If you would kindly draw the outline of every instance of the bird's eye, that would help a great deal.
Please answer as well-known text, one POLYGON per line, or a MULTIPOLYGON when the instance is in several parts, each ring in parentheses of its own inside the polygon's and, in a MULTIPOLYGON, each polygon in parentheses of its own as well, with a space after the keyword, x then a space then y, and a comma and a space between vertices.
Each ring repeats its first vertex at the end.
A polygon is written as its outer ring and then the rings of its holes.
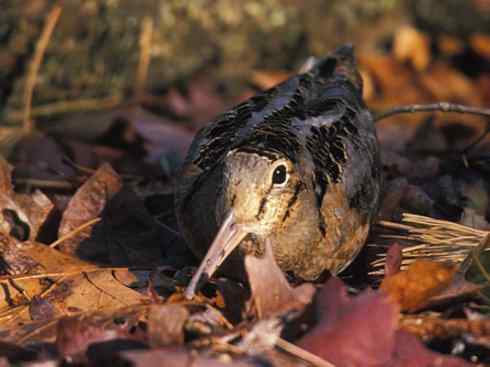
POLYGON ((287 169, 285 165, 281 164, 282 165, 277 166, 274 171, 272 177, 272 183, 275 185, 279 185, 284 184, 287 180, 287 169))

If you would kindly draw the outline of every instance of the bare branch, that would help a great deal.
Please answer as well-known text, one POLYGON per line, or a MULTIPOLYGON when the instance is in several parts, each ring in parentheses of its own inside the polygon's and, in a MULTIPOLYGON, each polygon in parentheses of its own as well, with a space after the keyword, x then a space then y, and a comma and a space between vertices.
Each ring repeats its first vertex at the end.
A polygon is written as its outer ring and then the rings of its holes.
MULTIPOLYGON (((378 122, 383 119, 399 114, 407 113, 428 112, 441 112, 452 113, 471 114, 486 117, 490 117, 490 109, 468 106, 446 102, 436 102, 438 103, 426 104, 418 104, 402 106, 398 106, 387 110, 375 116, 374 121, 378 122)), ((482 135, 469 145, 463 149, 462 154, 466 154, 473 148, 483 141, 490 131, 490 124, 488 124, 482 135)))
POLYGON ((375 116, 374 120, 377 122, 381 120, 392 116, 398 114, 408 113, 427 112, 438 112, 461 113, 472 114, 481 116, 490 117, 490 109, 468 106, 446 102, 436 102, 438 103, 426 104, 417 104, 402 106, 398 106, 387 110, 375 116))

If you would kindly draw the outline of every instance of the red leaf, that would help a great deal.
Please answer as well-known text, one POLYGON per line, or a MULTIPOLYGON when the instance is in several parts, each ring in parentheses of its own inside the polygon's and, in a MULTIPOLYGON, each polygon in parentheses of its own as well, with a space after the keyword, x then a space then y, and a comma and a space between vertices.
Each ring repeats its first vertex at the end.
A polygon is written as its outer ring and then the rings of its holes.
POLYGON ((319 294, 317 310, 319 314, 319 323, 313 330, 299 341, 300 346, 332 363, 338 367, 345 366, 380 366, 386 364, 391 360, 395 342, 394 338, 398 319, 398 307, 390 301, 388 297, 380 293, 369 290, 354 298, 349 298, 345 288, 340 280, 336 278, 331 278, 319 294))

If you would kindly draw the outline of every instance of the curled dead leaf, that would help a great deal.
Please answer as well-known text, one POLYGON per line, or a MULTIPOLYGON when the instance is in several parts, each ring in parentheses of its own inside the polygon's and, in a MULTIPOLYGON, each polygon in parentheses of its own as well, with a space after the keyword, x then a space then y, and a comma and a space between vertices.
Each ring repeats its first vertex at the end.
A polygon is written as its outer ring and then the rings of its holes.
POLYGON ((255 311, 256 315, 260 318, 267 318, 291 311, 296 310, 300 310, 310 303, 316 289, 310 284, 304 284, 295 288, 291 287, 275 261, 270 244, 267 244, 263 257, 248 255, 245 258, 245 266, 250 284, 251 292, 250 302, 255 311))
MULTIPOLYGON (((100 216, 106 204, 122 187, 122 182, 120 177, 108 164, 104 164, 80 187, 70 201, 62 217, 58 233, 59 237, 66 235, 87 222, 100 216)), ((75 253, 82 241, 90 236, 92 228, 87 228, 66 240, 59 245, 60 251, 67 253, 75 253)))

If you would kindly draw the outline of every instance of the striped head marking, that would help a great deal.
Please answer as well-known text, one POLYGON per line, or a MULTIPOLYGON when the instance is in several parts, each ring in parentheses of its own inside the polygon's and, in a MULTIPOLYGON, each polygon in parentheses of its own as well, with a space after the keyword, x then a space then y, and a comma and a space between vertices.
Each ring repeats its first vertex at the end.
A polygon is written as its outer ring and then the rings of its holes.
POLYGON ((249 228, 250 232, 258 236, 266 236, 280 226, 287 215, 290 206, 294 204, 293 198, 298 196, 298 189, 301 185, 300 178, 293 163, 288 159, 280 154, 267 152, 255 152, 240 150, 233 150, 226 156, 222 196, 217 207, 218 222, 232 210, 236 222, 249 228))

